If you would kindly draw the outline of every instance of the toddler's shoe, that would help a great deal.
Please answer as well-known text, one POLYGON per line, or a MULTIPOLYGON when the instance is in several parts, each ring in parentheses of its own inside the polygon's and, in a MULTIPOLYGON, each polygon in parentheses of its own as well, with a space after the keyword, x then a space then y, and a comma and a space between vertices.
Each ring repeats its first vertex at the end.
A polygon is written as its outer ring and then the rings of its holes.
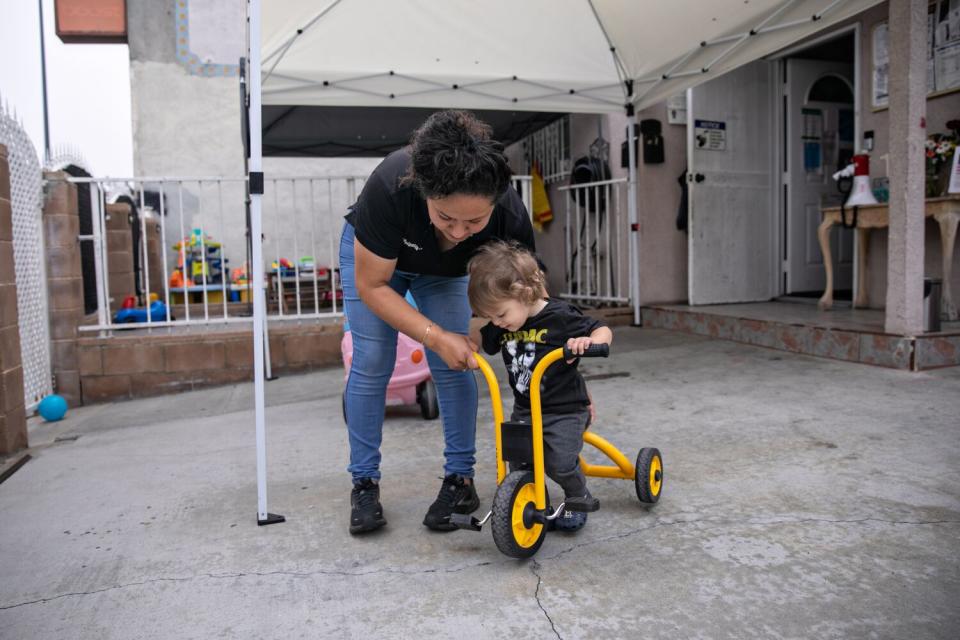
POLYGON ((424 525, 433 530, 440 531, 452 531, 457 529, 456 525, 450 522, 450 517, 453 513, 466 514, 471 513, 479 507, 480 502, 472 479, 452 474, 445 477, 436 500, 430 507, 423 521, 424 525))
POLYGON ((554 530, 565 532, 574 532, 578 531, 584 527, 586 523, 588 514, 584 512, 574 512, 565 510, 556 518, 552 522, 554 530))

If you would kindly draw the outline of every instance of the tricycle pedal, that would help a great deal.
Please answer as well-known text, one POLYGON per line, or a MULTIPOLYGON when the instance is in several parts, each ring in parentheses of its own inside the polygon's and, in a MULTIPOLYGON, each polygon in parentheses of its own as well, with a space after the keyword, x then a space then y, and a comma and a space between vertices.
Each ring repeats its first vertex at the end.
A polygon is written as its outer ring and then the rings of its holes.
POLYGON ((580 497, 566 498, 564 501, 564 509, 573 512, 582 512, 586 513, 598 511, 600 507, 600 500, 594 497, 589 495, 588 496, 580 497))
POLYGON ((450 523, 455 525, 459 529, 471 530, 480 532, 484 523, 489 519, 490 515, 489 513, 481 521, 469 514, 463 514, 455 513, 450 516, 450 523))

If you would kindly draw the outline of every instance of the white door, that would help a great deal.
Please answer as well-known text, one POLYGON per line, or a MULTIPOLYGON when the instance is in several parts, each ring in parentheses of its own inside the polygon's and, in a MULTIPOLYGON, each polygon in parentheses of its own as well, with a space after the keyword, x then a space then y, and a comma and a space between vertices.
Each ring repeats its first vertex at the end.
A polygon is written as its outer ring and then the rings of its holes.
MULTIPOLYGON (((848 63, 795 59, 787 59, 786 64, 785 100, 784 105, 786 124, 784 183, 786 208, 784 250, 784 293, 815 292, 819 297, 825 285, 825 273, 817 233, 823 207, 839 205, 841 198, 831 175, 850 162, 854 149, 853 65, 848 63)), ((831 234, 835 289, 851 289, 853 268, 853 230, 840 229, 831 234)))
POLYGON ((688 91, 688 170, 689 198, 688 279, 689 301, 692 305, 768 300, 772 298, 775 273, 773 225, 775 207, 773 197, 774 161, 771 126, 771 63, 758 60, 688 91))

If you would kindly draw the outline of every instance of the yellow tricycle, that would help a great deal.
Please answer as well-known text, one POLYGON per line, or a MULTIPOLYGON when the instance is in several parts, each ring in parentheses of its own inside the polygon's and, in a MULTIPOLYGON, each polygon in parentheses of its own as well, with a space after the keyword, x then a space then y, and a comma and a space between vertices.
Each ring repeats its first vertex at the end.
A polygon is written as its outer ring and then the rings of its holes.
MULTIPOLYGON (((549 524, 566 510, 586 512, 597 511, 600 502, 594 498, 566 500, 555 509, 550 508, 545 482, 540 383, 547 368, 560 359, 567 360, 578 357, 608 357, 609 344, 590 345, 582 356, 573 355, 565 348, 558 348, 545 355, 534 369, 530 385, 531 424, 505 421, 497 378, 488 362, 479 353, 475 355, 489 387, 494 414, 498 485, 490 512, 480 520, 468 514, 454 514, 450 521, 459 528, 480 531, 485 522, 490 521, 495 543, 500 551, 511 557, 524 558, 533 556, 544 541, 549 524), (521 469, 507 473, 507 462, 521 469)), ((642 503, 653 504, 658 501, 662 491, 663 465, 659 450, 655 448, 641 448, 634 465, 611 443, 589 429, 584 432, 584 442, 596 448, 608 457, 616 466, 589 464, 580 456, 581 469, 586 476, 633 480, 638 498, 642 503)))

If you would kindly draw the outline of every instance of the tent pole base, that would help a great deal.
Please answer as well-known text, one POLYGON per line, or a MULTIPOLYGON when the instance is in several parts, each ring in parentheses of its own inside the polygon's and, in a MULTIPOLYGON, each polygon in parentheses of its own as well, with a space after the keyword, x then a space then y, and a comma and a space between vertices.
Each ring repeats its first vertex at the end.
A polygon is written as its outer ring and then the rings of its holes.
POLYGON ((260 519, 258 513, 258 518, 257 522, 258 526, 263 526, 272 524, 281 523, 285 522, 285 517, 282 515, 268 513, 266 519, 260 519))

